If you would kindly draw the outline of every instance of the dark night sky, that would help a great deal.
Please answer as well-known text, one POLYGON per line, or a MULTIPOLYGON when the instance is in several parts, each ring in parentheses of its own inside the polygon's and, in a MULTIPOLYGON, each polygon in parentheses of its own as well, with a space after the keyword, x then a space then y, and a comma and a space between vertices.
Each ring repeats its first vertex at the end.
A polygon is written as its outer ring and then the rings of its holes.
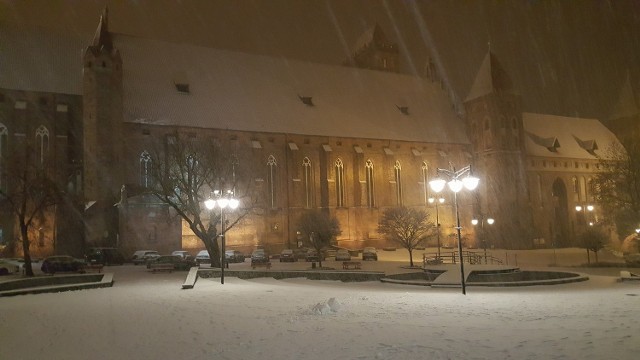
POLYGON ((403 72, 421 73, 428 53, 433 54, 445 68, 447 78, 460 97, 465 98, 490 42, 491 49, 511 76, 523 99, 526 111, 549 113, 561 115, 604 118, 609 114, 627 72, 631 73, 632 83, 638 90, 640 83, 640 0, 515 0, 511 1, 489 0, 405 1, 397 0, 55 0, 0 0, 0 21, 11 26, 40 26, 62 31, 93 34, 104 5, 109 4, 110 30, 120 33, 325 63, 340 64, 361 34, 376 23, 380 24, 389 38, 398 43, 403 54, 403 72))

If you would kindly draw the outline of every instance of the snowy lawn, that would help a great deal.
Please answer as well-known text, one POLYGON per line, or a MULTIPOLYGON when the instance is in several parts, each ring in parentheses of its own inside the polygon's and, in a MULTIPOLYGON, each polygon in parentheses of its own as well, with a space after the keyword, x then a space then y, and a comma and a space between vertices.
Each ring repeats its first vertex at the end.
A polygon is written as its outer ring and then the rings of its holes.
POLYGON ((637 359, 640 355, 640 283, 617 283, 614 277, 594 276, 588 282, 563 285, 511 288, 468 287, 467 296, 462 296, 459 289, 439 289, 373 282, 349 283, 300 279, 278 280, 263 278, 248 281, 227 276, 224 286, 216 279, 199 279, 193 290, 182 290, 180 286, 187 273, 151 274, 138 267, 133 269, 125 267, 114 267, 116 284, 111 288, 0 298, 0 359, 268 359, 637 359))

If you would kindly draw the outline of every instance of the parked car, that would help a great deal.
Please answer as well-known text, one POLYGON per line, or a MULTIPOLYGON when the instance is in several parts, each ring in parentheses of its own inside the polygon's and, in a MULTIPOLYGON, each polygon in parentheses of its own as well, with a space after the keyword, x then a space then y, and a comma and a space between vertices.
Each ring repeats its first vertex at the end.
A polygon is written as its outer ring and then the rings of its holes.
POLYGON ((58 256, 54 256, 48 257, 42 262, 41 269, 43 273, 53 274, 59 272, 74 272, 83 273, 86 271, 84 269, 85 263, 83 260, 77 259, 73 257, 64 255, 60 255, 58 256))
POLYGON ((269 261, 269 256, 264 249, 257 249, 252 252, 251 259, 251 263, 268 263, 269 261))
POLYGON ((151 260, 160 256, 160 255, 157 251, 153 250, 139 250, 134 253, 131 259, 134 265, 142 264, 146 264, 147 261, 151 260))
POLYGON ((177 250, 172 252, 171 255, 179 256, 183 259, 188 258, 186 257, 190 256, 190 255, 188 251, 177 250))
POLYGON ((244 262, 245 258, 244 254, 241 252, 237 250, 226 250, 225 253, 225 258, 228 264, 229 263, 239 263, 244 262))
POLYGON ((292 249, 285 249, 281 251, 279 259, 280 262, 295 262, 298 260, 297 259, 296 255, 292 249))
POLYGON ((178 255, 162 255, 158 257, 153 259, 152 259, 147 262, 147 268, 151 268, 153 264, 172 264, 175 270, 188 270, 192 267, 197 266, 196 261, 190 256, 183 258, 178 255))
POLYGON ((370 260, 377 261, 378 259, 377 251, 375 247, 365 247, 363 250, 362 255, 362 259, 365 260, 370 260))
POLYGON ((19 272, 21 267, 19 263, 16 261, 9 259, 0 259, 0 275, 6 275, 10 274, 17 273, 19 272))
MULTIPOLYGON (((306 254, 305 261, 309 262, 313 262, 321 260, 320 259, 320 257, 315 249, 309 249, 306 254)), ((323 255, 322 260, 324 260, 324 256, 323 255)))
POLYGON ((125 260, 121 253, 115 248, 105 247, 94 247, 88 249, 85 255, 85 262, 92 264, 113 265, 115 264, 120 265, 124 264, 125 260))
POLYGON ((348 250, 344 249, 338 249, 336 252, 335 256, 335 260, 338 261, 349 261, 351 260, 351 256, 348 250))
POLYGON ((210 255, 209 254, 207 249, 199 251, 195 258, 196 263, 199 265, 203 263, 211 263, 210 255))

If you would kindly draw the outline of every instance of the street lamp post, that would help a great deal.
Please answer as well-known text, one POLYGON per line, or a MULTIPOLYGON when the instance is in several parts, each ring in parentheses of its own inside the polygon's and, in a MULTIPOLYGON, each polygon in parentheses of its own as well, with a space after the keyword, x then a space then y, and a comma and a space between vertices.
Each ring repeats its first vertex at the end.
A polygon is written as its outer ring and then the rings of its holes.
POLYGON ((224 196, 217 189, 213 193, 216 198, 215 200, 211 198, 205 201, 205 205, 207 209, 212 210, 216 205, 220 207, 221 215, 221 284, 224 284, 225 254, 225 234, 226 230, 225 221, 225 210, 227 207, 232 210, 235 210, 239 204, 239 200, 236 199, 233 192, 229 190, 224 196))
POLYGON ((493 225, 495 220, 492 218, 487 218, 485 219, 484 215, 480 215, 480 220, 476 219, 472 219, 472 225, 476 226, 479 222, 481 225, 481 239, 484 251, 485 264, 487 264, 487 251, 486 234, 484 230, 484 226, 485 220, 488 225, 493 225))
POLYGON ((594 206, 589 204, 584 206, 579 205, 575 206, 575 210, 579 213, 581 213, 584 218, 583 219, 583 223, 593 227, 594 223, 591 219, 591 215, 587 216, 587 214, 593 214, 593 212, 595 208, 594 206))
POLYGON ((458 205, 457 195, 464 187, 471 191, 478 187, 479 179, 471 175, 471 166, 469 165, 459 170, 455 170, 451 165, 451 169, 437 169, 437 173, 443 175, 449 179, 448 183, 443 179, 437 178, 429 182, 431 189, 436 193, 438 193, 444 189, 445 184, 447 184, 449 188, 454 194, 454 198, 456 217, 458 243, 458 247, 460 264, 461 280, 462 294, 466 296, 466 288, 464 270, 464 261, 462 252, 461 233, 461 229, 458 205))
POLYGON ((437 261, 441 261, 441 254, 440 250, 441 246, 440 239, 440 232, 439 213, 439 209, 438 205, 444 203, 445 199, 441 197, 437 198, 429 197, 427 201, 431 204, 435 204, 436 214, 436 221, 437 243, 437 261))

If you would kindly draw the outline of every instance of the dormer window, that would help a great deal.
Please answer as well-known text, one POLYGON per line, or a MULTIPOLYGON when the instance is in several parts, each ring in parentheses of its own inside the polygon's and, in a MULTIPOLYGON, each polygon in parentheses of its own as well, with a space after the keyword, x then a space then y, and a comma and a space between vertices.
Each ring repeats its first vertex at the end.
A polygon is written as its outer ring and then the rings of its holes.
POLYGON ((180 93, 188 94, 190 93, 189 88, 189 84, 185 84, 177 83, 175 84, 176 90, 180 93))
POLYGON ((396 106, 401 113, 405 115, 409 115, 409 113, 408 106, 400 106, 396 105, 396 106))
POLYGON ((312 97, 308 96, 302 96, 298 95, 299 98, 302 102, 303 103, 308 106, 314 106, 314 104, 312 100, 312 97))

